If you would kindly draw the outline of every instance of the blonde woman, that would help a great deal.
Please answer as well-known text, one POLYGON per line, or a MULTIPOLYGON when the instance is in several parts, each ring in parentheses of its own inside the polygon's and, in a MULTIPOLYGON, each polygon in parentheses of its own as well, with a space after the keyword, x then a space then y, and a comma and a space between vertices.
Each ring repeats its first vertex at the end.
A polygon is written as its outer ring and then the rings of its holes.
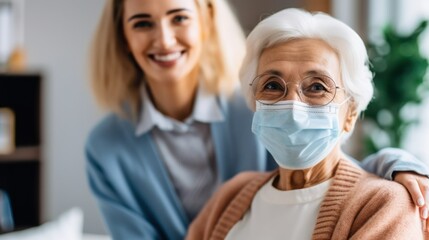
MULTIPOLYGON (((91 81, 94 94, 100 106, 111 112, 90 133, 85 149, 90 187, 96 197, 109 230, 114 239, 184 239, 189 224, 218 185, 242 171, 249 170, 265 171, 273 169, 275 164, 250 131, 252 112, 247 109, 243 98, 237 90, 238 69, 244 54, 244 39, 241 29, 224 0, 107 0, 93 42, 91 56, 91 81)), ((407 170, 428 173, 417 161, 399 149, 371 157, 366 166, 389 178, 397 170, 407 170)), ((404 178, 414 182, 414 186, 419 186, 416 179, 424 179, 415 174, 403 174, 404 178)))

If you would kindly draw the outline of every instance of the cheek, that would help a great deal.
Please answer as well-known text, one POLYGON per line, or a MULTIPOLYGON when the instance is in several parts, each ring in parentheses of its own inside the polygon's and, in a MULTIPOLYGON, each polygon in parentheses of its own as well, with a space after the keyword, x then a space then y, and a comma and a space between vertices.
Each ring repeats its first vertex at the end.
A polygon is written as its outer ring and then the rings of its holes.
POLYGON ((133 55, 136 60, 143 57, 143 54, 145 49, 147 45, 147 40, 142 36, 137 35, 139 34, 135 34, 125 39, 127 40, 128 50, 133 55))
POLYGON ((127 39, 129 50, 133 53, 134 53, 140 49, 142 45, 142 43, 140 39, 135 36, 132 36, 127 39))
POLYGON ((194 51, 195 51, 199 54, 200 51, 203 43, 202 34, 198 26, 190 26, 190 28, 184 33, 183 38, 188 46, 194 51))
POLYGON ((126 54, 131 55, 134 61, 133 64, 137 64, 141 70, 146 71, 147 63, 145 59, 145 52, 144 54, 145 44, 146 44, 144 38, 143 38, 137 34, 127 34, 129 35, 125 35, 125 40, 127 45, 125 47, 126 54))
POLYGON ((342 107, 344 108, 341 108, 339 116, 340 125, 340 129, 344 130, 345 132, 349 132, 353 130, 355 123, 356 118, 349 112, 347 107, 342 107))

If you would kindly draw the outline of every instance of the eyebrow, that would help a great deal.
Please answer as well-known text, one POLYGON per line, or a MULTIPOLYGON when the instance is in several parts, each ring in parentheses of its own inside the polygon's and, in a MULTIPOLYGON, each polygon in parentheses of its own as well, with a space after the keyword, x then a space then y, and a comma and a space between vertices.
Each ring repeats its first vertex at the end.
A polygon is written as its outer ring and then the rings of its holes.
MULTIPOLYGON (((128 23, 129 22, 134 19, 145 18, 150 18, 151 16, 151 14, 143 13, 138 13, 140 14, 136 14, 127 19, 128 23)), ((173 9, 166 12, 166 15, 168 15, 183 11, 191 11, 191 10, 184 8, 176 8, 178 9, 173 9)))
MULTIPOLYGON (((326 76, 332 78, 330 74, 328 72, 321 70, 311 70, 304 72, 303 76, 308 76, 321 75, 326 76)), ((269 70, 262 73, 264 75, 266 74, 275 75, 283 78, 285 75, 280 71, 272 69, 269 70)))
POLYGON ((331 78, 331 76, 328 72, 321 70, 310 70, 305 72, 305 76, 309 76, 320 75, 326 76, 331 78))
POLYGON ((261 74, 265 74, 276 75, 282 77, 283 75, 280 71, 271 69, 271 70, 266 71, 261 74))

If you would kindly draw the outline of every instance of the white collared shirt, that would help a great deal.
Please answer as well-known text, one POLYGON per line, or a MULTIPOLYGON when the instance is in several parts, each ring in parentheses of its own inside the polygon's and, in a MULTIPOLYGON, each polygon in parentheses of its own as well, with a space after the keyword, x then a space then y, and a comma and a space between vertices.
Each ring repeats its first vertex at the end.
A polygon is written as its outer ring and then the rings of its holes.
POLYGON ((175 120, 164 115, 155 108, 148 95, 146 88, 142 88, 142 107, 140 119, 136 129, 136 135, 140 135, 150 131, 157 146, 161 157, 167 169, 173 185, 188 217, 191 221, 200 210, 204 204, 209 198, 219 183, 216 167, 214 149, 210 129, 210 123, 222 121, 225 119, 215 95, 208 93, 203 87, 199 87, 197 93, 192 114, 182 122, 175 120))

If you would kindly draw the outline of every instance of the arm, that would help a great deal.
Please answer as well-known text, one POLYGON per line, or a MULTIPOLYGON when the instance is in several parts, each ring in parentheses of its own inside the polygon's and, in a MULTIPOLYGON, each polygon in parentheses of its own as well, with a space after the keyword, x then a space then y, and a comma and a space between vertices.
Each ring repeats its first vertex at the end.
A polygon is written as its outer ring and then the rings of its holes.
POLYGON ((420 175, 428 177, 429 175, 429 169, 425 164, 409 153, 403 150, 394 148, 385 148, 376 153, 371 155, 367 157, 361 162, 361 166, 367 171, 389 180, 393 180, 396 172, 410 171, 414 172, 420 175))
POLYGON ((102 213, 104 221, 107 225, 110 233, 113 239, 163 239, 157 232, 154 226, 148 221, 146 216, 143 213, 135 211, 124 203, 121 199, 115 192, 98 163, 90 152, 87 149, 86 153, 87 163, 87 171, 90 187, 93 193, 97 199, 102 213))

